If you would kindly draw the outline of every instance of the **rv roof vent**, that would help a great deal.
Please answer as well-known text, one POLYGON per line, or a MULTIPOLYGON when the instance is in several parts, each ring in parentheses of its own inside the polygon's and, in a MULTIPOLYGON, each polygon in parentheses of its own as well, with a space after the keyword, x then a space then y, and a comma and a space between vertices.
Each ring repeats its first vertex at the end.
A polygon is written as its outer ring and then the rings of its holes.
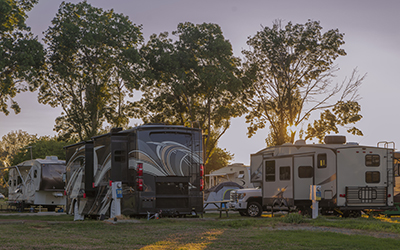
POLYGON ((56 156, 46 156, 46 160, 57 161, 58 159, 58 157, 56 156))
POLYGON ((357 142, 347 142, 346 145, 352 145, 356 146, 360 144, 357 142))
POLYGON ((301 140, 297 140, 295 143, 295 145, 305 145, 306 143, 306 141, 302 139, 301 140))
POLYGON ((346 142, 346 137, 341 135, 329 135, 325 136, 324 142, 327 144, 345 144, 346 142))

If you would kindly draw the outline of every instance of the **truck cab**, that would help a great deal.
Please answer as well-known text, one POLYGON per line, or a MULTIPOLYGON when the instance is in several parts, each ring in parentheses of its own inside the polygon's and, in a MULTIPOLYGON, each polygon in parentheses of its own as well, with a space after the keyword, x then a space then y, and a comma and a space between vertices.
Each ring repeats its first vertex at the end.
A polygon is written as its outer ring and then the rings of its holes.
POLYGON ((230 196, 229 209, 232 210, 237 211, 243 216, 257 217, 261 216, 263 211, 262 206, 262 191, 258 186, 257 188, 253 188, 239 189, 231 191, 230 196))

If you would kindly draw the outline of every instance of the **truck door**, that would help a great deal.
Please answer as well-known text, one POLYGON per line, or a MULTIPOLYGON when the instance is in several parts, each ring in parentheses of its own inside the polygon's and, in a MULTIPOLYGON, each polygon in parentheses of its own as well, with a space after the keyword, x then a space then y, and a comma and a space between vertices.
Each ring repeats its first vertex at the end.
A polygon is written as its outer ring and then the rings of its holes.
POLYGON ((314 175, 314 171, 313 156, 298 156, 294 157, 294 200, 309 200, 310 192, 310 185, 313 185, 314 175))

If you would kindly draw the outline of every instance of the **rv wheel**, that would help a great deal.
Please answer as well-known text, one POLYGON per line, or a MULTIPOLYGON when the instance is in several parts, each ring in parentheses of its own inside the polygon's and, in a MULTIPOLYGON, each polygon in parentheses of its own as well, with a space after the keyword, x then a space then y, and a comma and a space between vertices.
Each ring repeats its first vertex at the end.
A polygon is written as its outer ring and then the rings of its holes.
POLYGON ((252 202, 248 205, 247 212, 248 216, 253 217, 257 217, 261 216, 262 212, 262 208, 260 204, 257 202, 252 202))

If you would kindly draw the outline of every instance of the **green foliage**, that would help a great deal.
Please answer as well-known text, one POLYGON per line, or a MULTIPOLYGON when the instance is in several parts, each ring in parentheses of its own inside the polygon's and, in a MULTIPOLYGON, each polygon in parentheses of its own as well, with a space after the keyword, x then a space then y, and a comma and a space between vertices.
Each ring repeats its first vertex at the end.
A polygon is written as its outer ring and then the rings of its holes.
POLYGON ((26 149, 26 147, 37 140, 37 136, 28 134, 26 131, 18 130, 20 131, 12 131, 9 133, 3 136, 1 141, 0 142, 0 168, 3 167, 8 167, 12 166, 12 160, 14 156, 20 152, 20 150, 26 149))
POLYGON ((303 223, 305 222, 304 218, 301 214, 295 213, 290 213, 288 214, 282 218, 282 221, 286 223, 297 224, 303 223))
POLYGON ((158 36, 152 35, 148 43, 143 46, 140 51, 146 63, 145 76, 140 90, 143 92, 142 98, 135 106, 136 117, 142 119, 145 123, 150 122, 185 125, 191 127, 198 127, 202 129, 204 134, 208 135, 205 141, 206 155, 205 162, 209 158, 220 137, 230 125, 230 118, 242 115, 245 109, 240 100, 244 83, 240 80, 239 59, 233 56, 232 47, 229 41, 225 39, 218 25, 205 23, 197 25, 187 22, 179 24, 177 30, 172 33, 178 38, 174 41, 168 37, 168 33, 162 33, 158 36))
POLYGON ((212 152, 211 156, 206 164, 206 166, 205 173, 208 174, 212 171, 214 171, 224 167, 228 166, 234 155, 229 152, 225 149, 219 148, 220 147, 215 147, 213 152, 212 152))
POLYGON ((11 165, 16 165, 24 161, 32 159, 43 159, 47 156, 57 156, 61 161, 66 159, 65 155, 65 151, 63 148, 68 145, 75 143, 74 141, 60 141, 55 137, 42 136, 34 142, 31 143, 27 146, 23 148, 14 156, 12 160, 11 165), (31 154, 31 149, 32 151, 32 157, 31 154))
POLYGON ((44 83, 40 89, 39 102, 55 107, 60 105, 63 109, 63 113, 56 120, 55 130, 65 138, 76 138, 83 140, 98 134, 103 124, 107 122, 113 126, 120 127, 128 126, 129 118, 133 115, 130 110, 130 103, 125 101, 125 97, 132 94, 133 89, 138 88, 140 59, 136 46, 143 40, 140 26, 133 24, 126 16, 116 13, 112 10, 106 11, 93 7, 85 1, 77 4, 63 2, 60 7, 56 16, 52 21, 52 25, 45 33, 45 41, 48 48, 46 58, 47 71, 44 83))
MULTIPOLYGON (((247 43, 252 49, 242 51, 246 58, 244 65, 245 73, 243 80, 251 84, 251 88, 246 91, 246 104, 250 111, 246 117, 246 122, 249 123, 248 132, 249 137, 255 134, 257 130, 263 128, 269 123, 270 132, 266 141, 270 145, 280 145, 286 142, 293 142, 297 130, 288 127, 299 127, 309 119, 312 112, 324 109, 325 115, 321 115, 321 121, 315 123, 315 131, 311 131, 312 126, 306 131, 307 139, 315 137, 319 138, 330 131, 337 132, 337 125, 342 126, 356 122, 361 119, 359 104, 357 102, 357 90, 365 76, 357 77, 355 69, 349 81, 338 84, 332 84, 332 79, 337 68, 333 63, 337 57, 347 55, 341 47, 344 43, 343 34, 336 29, 322 33, 322 28, 318 21, 309 21, 304 24, 293 24, 289 22, 285 27, 278 21, 273 24, 272 28, 265 27, 255 35, 249 38, 247 43), (328 102, 339 94, 341 95, 335 105, 328 102)), ((352 127, 348 132, 361 135, 361 131, 352 127)))
POLYGON ((20 112, 20 108, 17 102, 12 99, 18 94, 28 90, 32 91, 36 89, 39 83, 41 76, 40 72, 43 68, 44 62, 44 52, 43 47, 30 32, 30 28, 26 26, 25 22, 27 18, 27 12, 31 10, 38 0, 0 0, 0 111, 7 115, 9 114, 9 103, 16 114, 20 112))

